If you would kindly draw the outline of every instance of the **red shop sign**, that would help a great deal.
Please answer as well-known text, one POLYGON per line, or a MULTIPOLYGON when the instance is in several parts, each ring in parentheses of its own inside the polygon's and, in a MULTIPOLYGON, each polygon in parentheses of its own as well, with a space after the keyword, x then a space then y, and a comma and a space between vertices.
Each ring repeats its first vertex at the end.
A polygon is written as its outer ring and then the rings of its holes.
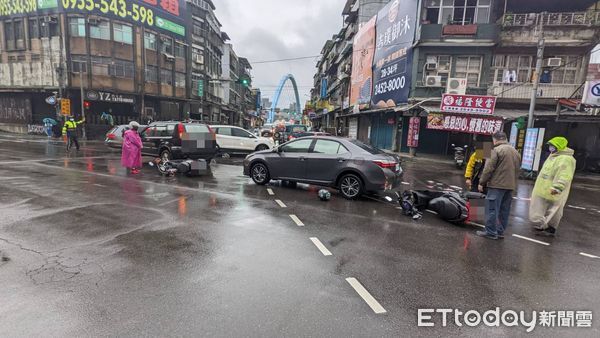
POLYGON ((407 146, 411 148, 417 148, 419 143, 420 118, 418 117, 411 117, 410 119, 408 132, 407 139, 407 146))
POLYGON ((451 131, 475 134, 492 135, 497 132, 502 130, 503 124, 503 120, 499 118, 489 117, 482 117, 463 115, 442 114, 434 113, 429 113, 427 119, 427 128, 429 129, 451 131))
POLYGON ((496 103, 496 96, 465 95, 443 94, 440 110, 443 112, 452 113, 478 114, 493 115, 496 103))

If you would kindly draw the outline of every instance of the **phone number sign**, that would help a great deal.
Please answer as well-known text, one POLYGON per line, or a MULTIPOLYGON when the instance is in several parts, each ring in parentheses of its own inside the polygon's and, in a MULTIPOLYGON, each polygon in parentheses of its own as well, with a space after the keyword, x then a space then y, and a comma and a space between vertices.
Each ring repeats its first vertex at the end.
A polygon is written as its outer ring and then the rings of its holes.
POLYGON ((0 0, 0 17, 25 15, 33 13, 40 14, 44 12, 72 12, 107 16, 136 24, 143 24, 150 28, 158 28, 164 33, 185 37, 186 32, 184 19, 181 14, 185 12, 185 0, 0 0))

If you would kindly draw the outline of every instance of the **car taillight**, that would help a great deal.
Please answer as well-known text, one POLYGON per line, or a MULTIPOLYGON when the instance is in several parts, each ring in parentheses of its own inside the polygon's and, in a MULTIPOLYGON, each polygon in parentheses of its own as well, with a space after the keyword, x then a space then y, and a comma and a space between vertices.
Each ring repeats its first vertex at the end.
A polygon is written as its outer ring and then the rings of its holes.
POLYGON ((293 139, 295 138, 291 135, 288 136, 288 141, 293 139))
POLYGON ((110 140, 114 140, 116 138, 115 134, 111 133, 109 134, 107 134, 107 138, 110 140))
POLYGON ((374 160, 373 163, 374 163, 380 167, 386 169, 390 169, 395 170, 397 164, 395 161, 381 160, 374 160))
POLYGON ((185 130, 184 129, 184 125, 180 123, 177 126, 177 127, 179 138, 182 138, 183 134, 185 130))

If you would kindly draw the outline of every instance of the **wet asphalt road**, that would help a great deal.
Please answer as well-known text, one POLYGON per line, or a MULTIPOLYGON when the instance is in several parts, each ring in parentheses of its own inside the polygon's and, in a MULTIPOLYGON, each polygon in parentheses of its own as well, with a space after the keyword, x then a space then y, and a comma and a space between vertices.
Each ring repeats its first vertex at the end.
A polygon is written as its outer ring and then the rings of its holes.
MULTIPOLYGON (((446 308, 485 311, 499 306, 502 310, 589 310, 600 317, 600 258, 600 228, 599 181, 587 180, 576 183, 557 239, 534 237, 526 220, 530 183, 522 182, 515 200, 509 235, 504 241, 492 241, 474 236, 475 226, 455 227, 427 214, 419 222, 403 216, 394 206, 367 198, 349 202, 335 194, 329 202, 318 201, 315 187, 301 185, 295 189, 283 187, 277 182, 267 187, 257 186, 241 174, 240 158, 224 160, 213 166, 212 175, 200 178, 162 178, 152 168, 144 168, 140 176, 129 176, 120 166, 118 153, 107 151, 101 144, 88 144, 77 154, 66 155, 62 144, 41 139, 0 135, 0 248, 0 300, 0 336, 207 336, 211 337, 350 336, 374 337, 423 336, 524 336, 526 328, 442 326, 438 317, 435 327, 417 327, 417 308, 446 308), (377 314, 346 279, 355 278, 379 305, 377 314)), ((447 164, 426 161, 404 162, 406 188, 423 188, 433 181, 449 185, 461 185, 460 173, 447 164)), ((600 336, 599 318, 593 318, 593 328, 551 329, 537 326, 533 336, 600 336)))

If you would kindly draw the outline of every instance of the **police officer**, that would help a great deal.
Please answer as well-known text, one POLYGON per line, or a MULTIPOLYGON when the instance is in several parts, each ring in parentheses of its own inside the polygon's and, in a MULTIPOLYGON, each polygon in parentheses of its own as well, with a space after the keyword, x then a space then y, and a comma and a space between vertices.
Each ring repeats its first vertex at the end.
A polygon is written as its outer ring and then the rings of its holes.
POLYGON ((72 115, 69 120, 65 121, 62 131, 62 135, 67 137, 67 151, 69 151, 74 143, 78 152, 80 148, 78 141, 77 130, 77 126, 85 122, 85 119, 79 121, 75 121, 74 117, 72 115))

